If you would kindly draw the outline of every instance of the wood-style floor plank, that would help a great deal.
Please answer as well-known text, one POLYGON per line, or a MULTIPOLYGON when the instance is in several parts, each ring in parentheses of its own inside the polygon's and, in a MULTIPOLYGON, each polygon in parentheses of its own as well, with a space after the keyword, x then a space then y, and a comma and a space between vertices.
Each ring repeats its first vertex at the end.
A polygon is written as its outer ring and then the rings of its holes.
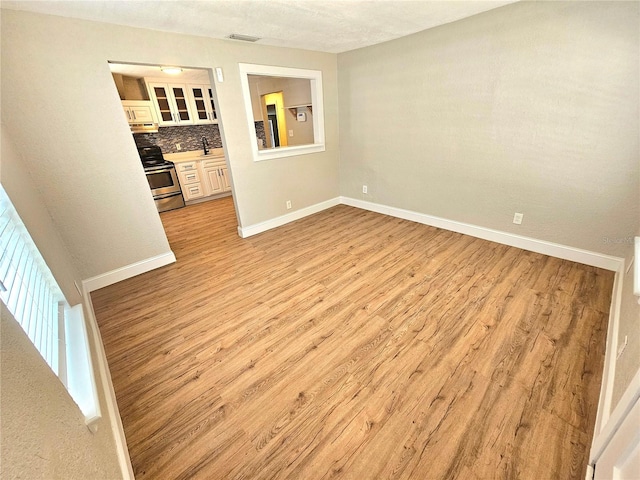
POLYGON ((94 292, 92 298, 106 351, 136 477, 140 479, 550 479, 584 479, 598 401, 613 273, 350 207, 339 206, 248 239, 240 239, 231 197, 161 214, 177 263, 94 292))

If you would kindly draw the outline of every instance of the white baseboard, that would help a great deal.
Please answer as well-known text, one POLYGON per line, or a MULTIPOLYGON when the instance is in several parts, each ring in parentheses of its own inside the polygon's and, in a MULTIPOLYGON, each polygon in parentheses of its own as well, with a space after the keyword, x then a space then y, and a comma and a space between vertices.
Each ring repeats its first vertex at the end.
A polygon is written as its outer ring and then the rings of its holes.
POLYGON ((95 315, 89 291, 85 289, 82 293, 86 316, 87 333, 88 337, 95 347, 95 357, 92 357, 94 372, 97 370, 100 378, 100 388, 102 392, 110 425, 112 431, 119 464, 123 480, 134 480, 135 478, 129 454, 124 430, 121 419, 104 347, 95 315))
POLYGON ((341 203, 339 196, 295 211, 263 222, 245 227, 238 226, 238 233, 241 238, 246 238, 263 232, 286 224, 305 217, 319 212, 337 205, 341 203))
POLYGON ((607 255, 554 243, 464 223, 416 212, 365 201, 348 197, 341 197, 341 203, 347 205, 444 229, 503 244, 546 255, 613 271, 618 271, 624 259, 607 255))
POLYGON ((83 287, 88 293, 135 276, 175 262, 176 260, 174 253, 170 251, 166 253, 137 262, 96 276, 86 279, 82 281, 83 287))
POLYGON ((599 253, 528 237, 465 223, 417 212, 347 197, 341 196, 256 224, 245 227, 238 226, 238 233, 240 237, 245 238, 286 224, 340 204, 344 204, 350 206, 448 230, 550 256, 609 270, 617 272, 624 262, 622 258, 599 253))

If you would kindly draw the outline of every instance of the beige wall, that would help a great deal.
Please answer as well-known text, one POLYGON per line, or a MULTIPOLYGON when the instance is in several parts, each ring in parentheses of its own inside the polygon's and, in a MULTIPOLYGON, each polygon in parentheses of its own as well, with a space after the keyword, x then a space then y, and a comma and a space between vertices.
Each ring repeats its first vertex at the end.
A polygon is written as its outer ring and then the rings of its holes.
POLYGON ((255 75, 249 75, 248 77, 249 87, 251 98, 252 109, 254 121, 263 121, 263 117, 259 89, 260 77, 255 75))
POLYGON ((520 2, 398 40, 338 55, 341 141, 340 190, 343 195, 580 248, 620 256, 625 255, 623 244, 602 240, 626 238, 634 234, 639 214, 638 178, 639 174, 639 69, 638 2, 520 2), (515 212, 525 213, 521 227, 511 223, 515 212), (368 185, 369 195, 361 194, 363 183, 368 185))
POLYGON ((1 158, 0 181, 47 264, 70 305, 75 305, 81 301, 80 295, 73 282, 80 284, 82 279, 74 267, 74 262, 56 227, 44 200, 32 180, 26 165, 11 139, 11 135, 4 123, 1 127, 1 158))
MULTIPOLYGON (((288 139, 288 146, 314 144, 313 120, 312 115, 308 108, 301 107, 300 111, 306 113, 306 122, 298 122, 296 117, 287 109, 285 113, 287 120, 287 129, 293 131, 293 136, 288 139)), ((306 105, 311 104, 311 91, 310 80, 304 79, 288 79, 286 86, 283 91, 285 106, 289 106, 306 105)))
POLYGON ((0 449, 0 461, 2 465, 2 478, 48 479, 111 480, 122 478, 117 459, 112 435, 107 422, 101 421, 96 434, 91 433, 85 424, 82 414, 58 379, 46 364, 4 305, 0 303, 0 362, 2 366, 0 373, 0 402, 2 409, 0 417, 1 434, 0 449))
POLYGON ((120 100, 107 64, 108 60, 133 63, 175 64, 187 67, 222 67, 225 82, 216 85, 225 148, 229 158, 239 219, 242 226, 249 226, 287 213, 285 200, 292 200, 295 210, 338 196, 337 72, 335 55, 159 32, 15 11, 2 10, 2 121, 7 125, 62 238, 72 256, 79 275, 84 279, 168 252, 170 248, 147 186, 131 134, 122 114, 120 100), (240 83, 239 62, 277 65, 323 71, 325 107, 326 152, 253 163, 251 149, 254 135, 248 131, 240 83))

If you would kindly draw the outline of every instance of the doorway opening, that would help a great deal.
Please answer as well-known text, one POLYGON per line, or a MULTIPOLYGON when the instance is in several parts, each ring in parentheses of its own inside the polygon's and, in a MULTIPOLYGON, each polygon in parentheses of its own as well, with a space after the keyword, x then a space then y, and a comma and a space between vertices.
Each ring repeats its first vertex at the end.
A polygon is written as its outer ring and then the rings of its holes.
POLYGON ((268 120, 265 124, 265 132, 267 143, 267 148, 283 147, 288 145, 287 132, 287 126, 283 95, 282 91, 275 92, 261 95, 261 105, 263 113, 263 117, 268 120))
MULTIPOLYGON (((184 202, 184 208, 188 209, 195 204, 232 196, 237 219, 237 207, 222 132, 213 72, 210 68, 180 67, 168 69, 159 65, 118 62, 109 62, 114 84, 122 103, 123 119, 127 121, 140 158, 135 158, 130 161, 142 161, 144 149, 153 148, 160 151, 162 160, 173 165, 184 202)), ((151 184, 150 193, 159 208, 162 199, 157 198, 151 184)), ((180 206, 175 209, 178 213, 184 209, 180 206)))

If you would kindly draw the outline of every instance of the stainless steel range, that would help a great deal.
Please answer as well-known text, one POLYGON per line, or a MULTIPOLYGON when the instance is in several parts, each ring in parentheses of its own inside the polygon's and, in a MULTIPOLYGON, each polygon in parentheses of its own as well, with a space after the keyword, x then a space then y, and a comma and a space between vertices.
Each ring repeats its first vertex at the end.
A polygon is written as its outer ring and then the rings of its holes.
POLYGON ((160 147, 156 146, 138 148, 139 155, 145 170, 146 176, 155 202, 159 212, 180 208, 185 206, 184 200, 179 182, 173 162, 168 161, 164 159, 160 147))

